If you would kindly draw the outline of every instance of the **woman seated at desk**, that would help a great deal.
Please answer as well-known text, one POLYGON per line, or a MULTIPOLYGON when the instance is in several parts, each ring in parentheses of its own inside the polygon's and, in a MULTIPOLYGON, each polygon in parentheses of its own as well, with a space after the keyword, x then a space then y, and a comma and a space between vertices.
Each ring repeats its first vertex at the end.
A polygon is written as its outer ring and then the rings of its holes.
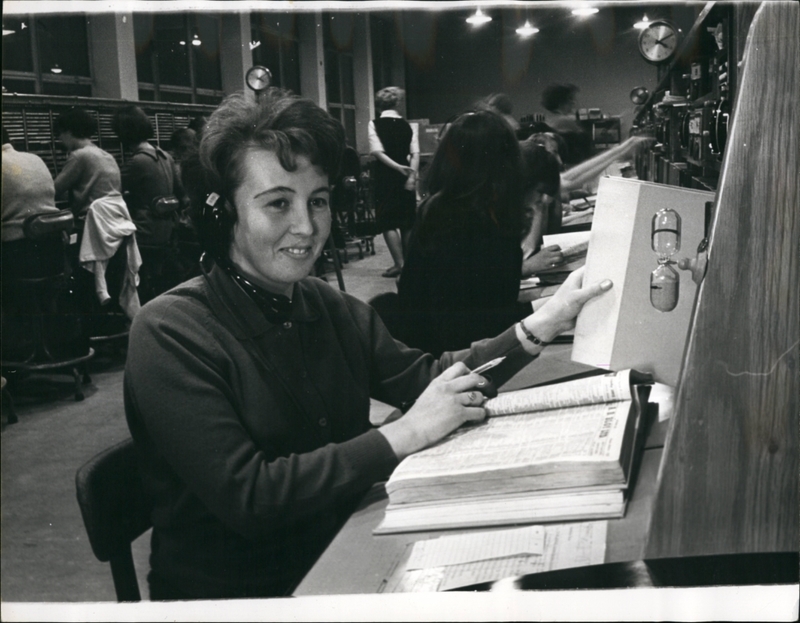
POLYGON ((561 264, 563 260, 560 247, 556 245, 542 247, 542 235, 556 233, 560 230, 562 211, 560 199, 560 183, 559 160, 543 146, 534 140, 528 139, 520 144, 526 188, 524 199, 525 208, 530 216, 531 226, 522 243, 523 254, 522 277, 527 278, 541 271, 561 264))
POLYGON ((399 310, 398 336, 408 344, 437 356, 444 352, 469 347, 472 342, 495 335, 530 312, 530 307, 518 304, 522 259, 521 240, 526 227, 523 205, 523 179, 519 145, 512 129, 501 116, 491 110, 463 113, 446 127, 427 172, 426 185, 430 196, 419 206, 415 226, 410 239, 407 260, 398 284, 399 310))
POLYGON ((395 341, 370 306, 308 275, 330 232, 329 184, 337 170, 344 145, 343 127, 310 101, 272 91, 255 103, 232 95, 210 116, 197 157, 185 170, 204 250, 203 274, 158 297, 143 308, 132 325, 124 384, 126 416, 138 451, 143 482, 154 500, 150 584, 152 599, 230 598, 277 596, 289 593, 330 541, 354 502, 374 483, 387 478, 400 459, 437 441, 465 422, 483 419, 482 377, 469 371, 493 357, 508 356, 494 377, 501 381, 532 360, 552 338, 570 327, 583 303, 611 287, 610 282, 584 287, 578 274, 543 308, 495 338, 472 345, 471 349, 436 358, 395 341), (374 430, 369 423, 369 396, 395 406, 412 405, 401 418, 374 430))

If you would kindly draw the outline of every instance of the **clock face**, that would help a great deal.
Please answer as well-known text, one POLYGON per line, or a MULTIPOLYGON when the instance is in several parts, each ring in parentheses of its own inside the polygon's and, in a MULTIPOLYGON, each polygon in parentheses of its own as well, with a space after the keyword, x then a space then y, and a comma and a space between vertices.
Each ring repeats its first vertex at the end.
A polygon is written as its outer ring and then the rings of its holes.
POLYGON ((639 37, 639 50, 643 57, 649 62, 657 64, 665 62, 672 58, 677 48, 678 42, 678 35, 676 30, 672 25, 664 21, 658 20, 650 23, 649 26, 642 31, 639 37))
POLYGON ((256 65, 249 69, 246 75, 246 81, 248 86, 253 90, 257 92, 266 89, 271 84, 271 73, 269 69, 260 65, 256 65))

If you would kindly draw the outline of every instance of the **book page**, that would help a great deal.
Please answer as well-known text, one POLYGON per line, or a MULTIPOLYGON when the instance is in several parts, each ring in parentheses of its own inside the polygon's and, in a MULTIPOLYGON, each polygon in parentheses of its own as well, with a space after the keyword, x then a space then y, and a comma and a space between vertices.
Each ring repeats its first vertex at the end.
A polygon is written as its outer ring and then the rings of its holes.
POLYGON ((387 491, 392 492, 394 484, 405 479, 427 479, 438 476, 451 476, 455 474, 476 474, 557 461, 602 461, 618 459, 626 422, 631 408, 631 401, 623 401, 490 418, 477 425, 460 429, 438 444, 405 458, 395 470, 387 484, 387 491))
POLYGON ((389 592, 425 592, 440 591, 532 573, 602 564, 605 558, 607 521, 544 525, 544 542, 542 555, 518 555, 448 566, 410 570, 405 565, 398 569, 394 578, 388 581, 389 592))
POLYGON ((534 411, 631 399, 630 378, 630 370, 624 370, 617 373, 580 379, 557 384, 514 391, 501 394, 487 401, 484 406, 488 415, 492 416, 534 411))
POLYGON ((523 554, 530 554, 542 555, 544 548, 544 528, 540 526, 529 526, 520 528, 453 535, 440 537, 416 542, 407 565, 408 570, 452 565, 523 554))

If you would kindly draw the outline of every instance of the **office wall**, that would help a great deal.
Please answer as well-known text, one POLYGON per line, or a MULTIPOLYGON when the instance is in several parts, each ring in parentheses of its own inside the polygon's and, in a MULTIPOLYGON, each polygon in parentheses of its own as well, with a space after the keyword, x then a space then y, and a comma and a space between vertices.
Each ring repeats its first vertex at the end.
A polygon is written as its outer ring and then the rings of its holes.
MULTIPOLYGON (((638 31, 631 26, 644 15, 642 8, 615 7, 604 9, 590 18, 578 19, 565 9, 529 11, 528 16, 541 32, 526 40, 521 40, 514 30, 525 20, 526 12, 513 10, 487 11, 493 18, 492 22, 476 30, 465 22, 466 11, 446 11, 408 12, 393 16, 397 41, 405 55, 409 118, 429 118, 432 123, 440 123, 483 96, 500 91, 507 93, 513 101, 515 118, 532 113, 546 113, 540 103, 543 89, 552 82, 570 82, 579 86, 578 107, 600 108, 604 114, 622 116, 623 133, 630 127, 634 109, 629 97, 630 89, 642 85, 652 89, 657 83, 657 69, 643 60, 637 50, 638 31)), ((671 19, 687 32, 702 5, 647 6, 650 19, 660 16, 671 19)))

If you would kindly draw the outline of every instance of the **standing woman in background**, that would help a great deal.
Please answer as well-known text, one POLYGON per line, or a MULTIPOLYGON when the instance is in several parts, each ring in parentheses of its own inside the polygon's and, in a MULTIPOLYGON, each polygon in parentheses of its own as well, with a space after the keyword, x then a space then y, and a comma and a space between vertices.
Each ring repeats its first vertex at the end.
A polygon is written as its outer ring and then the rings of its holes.
POLYGON ((397 110, 405 94, 401 88, 391 86, 378 91, 375 97, 376 107, 380 114, 379 118, 370 121, 368 128, 370 152, 375 159, 372 169, 374 198, 378 229, 382 232, 394 262, 393 266, 383 273, 383 277, 395 277, 401 274, 404 260, 404 249, 409 232, 413 226, 416 203, 416 186, 419 163, 419 142, 417 134, 397 110))

